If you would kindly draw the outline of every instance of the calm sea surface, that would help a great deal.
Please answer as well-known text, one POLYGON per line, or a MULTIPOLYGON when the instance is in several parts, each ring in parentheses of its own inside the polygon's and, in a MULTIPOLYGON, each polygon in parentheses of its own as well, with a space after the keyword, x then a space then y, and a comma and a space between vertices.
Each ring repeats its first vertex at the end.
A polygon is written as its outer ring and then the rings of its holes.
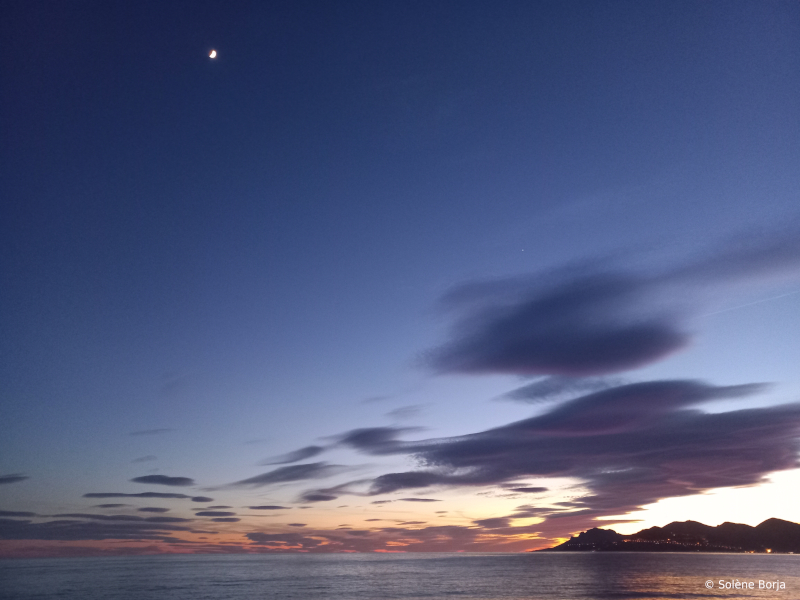
POLYGON ((331 600, 456 599, 483 600, 506 599, 671 599, 716 598, 800 599, 800 555, 637 554, 633 553, 578 553, 568 554, 254 555, 240 556, 162 556, 158 557, 0 560, 0 598, 19 600, 49 599, 102 600, 261 600, 266 599, 331 600), (719 580, 754 582, 755 590, 719 590, 719 580), (777 591, 758 588, 759 580, 785 583, 785 589, 777 591), (705 587, 708 580, 713 581, 713 590, 705 587))

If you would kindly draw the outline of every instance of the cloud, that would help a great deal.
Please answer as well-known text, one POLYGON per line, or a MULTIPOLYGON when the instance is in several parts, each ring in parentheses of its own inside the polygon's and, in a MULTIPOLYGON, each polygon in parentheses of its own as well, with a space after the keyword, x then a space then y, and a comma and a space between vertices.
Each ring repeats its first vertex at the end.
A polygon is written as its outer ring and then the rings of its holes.
POLYGON ((335 465, 329 465, 323 462, 317 462, 283 467, 231 484, 237 486, 247 486, 258 487, 269 485, 312 479, 318 479, 328 477, 336 474, 342 471, 343 467, 335 465))
POLYGON ((391 551, 418 552, 451 552, 461 550, 477 552, 517 552, 546 546, 548 541, 538 538, 535 526, 497 528, 493 529, 476 525, 468 526, 438 526, 418 527, 422 522, 409 521, 405 524, 413 527, 401 526, 370 530, 365 529, 357 530, 344 525, 334 530, 317 529, 300 532, 250 532, 245 535, 262 552, 301 552, 320 553, 343 552, 382 552, 391 551))
POLYGON ((37 514, 32 512, 12 511, 6 511, 0 510, 0 517, 33 517, 37 514))
POLYGON ((499 373, 529 375, 591 376, 619 372, 643 366, 662 358, 686 346, 690 340, 675 315, 667 313, 631 314, 630 309, 642 303, 649 290, 646 282, 632 276, 600 273, 572 278, 546 288, 520 292, 513 300, 501 303, 493 301, 458 320, 451 342, 429 353, 429 364, 440 373, 499 373))
POLYGON ((236 512, 214 511, 201 511, 195 513, 195 516, 221 517, 227 517, 236 515, 236 512))
POLYGON ((234 522, 238 522, 242 519, 239 518, 231 517, 215 517, 217 518, 212 518, 211 521, 216 522, 230 523, 234 522))
MULTIPOLYGON (((206 503, 215 501, 213 498, 202 496, 189 497, 188 495, 177 493, 147 492, 135 493, 117 493, 101 492, 85 493, 82 497, 89 498, 149 498, 172 499, 189 499, 194 502, 206 503)), ((118 505, 112 505, 99 505, 106 507, 119 506, 123 506, 122 504, 118 505)))
POLYGON ((397 440, 398 435, 408 432, 420 431, 418 427, 375 427, 373 428, 361 428, 352 430, 343 434, 337 438, 337 443, 360 451, 375 455, 394 454, 402 450, 403 442, 397 440))
POLYGON ((567 397, 597 391, 623 384, 618 378, 593 377, 547 376, 505 394, 500 398, 528 403, 536 403, 563 399, 567 397))
POLYGON ((130 432, 129 435, 134 436, 140 436, 157 435, 174 431, 176 430, 169 428, 157 428, 155 429, 141 430, 130 432))
POLYGON ((689 263, 655 273, 624 272, 595 266, 569 269, 554 274, 467 284, 453 290, 443 298, 443 305, 455 318, 450 340, 426 355, 426 364, 439 373, 550 375, 565 377, 601 376, 643 367, 686 347, 692 339, 685 326, 688 319, 707 298, 711 286, 731 288, 743 285, 762 285, 772 279, 800 276, 800 236, 795 231, 771 236, 768 240, 740 237, 715 253, 689 263))
POLYGON ((397 408, 387 412, 385 416, 395 420, 405 420, 417 418, 422 412, 423 406, 418 404, 416 405, 410 405, 397 408))
POLYGON ((325 451, 325 447, 312 445, 279 456, 268 459, 259 463, 261 465, 266 465, 287 464, 311 458, 325 451))
MULTIPOLYGON (((384 427, 354 429, 339 436, 334 444, 375 456, 406 455, 421 467, 406 472, 384 473, 368 483, 367 495, 407 492, 427 494, 450 488, 499 486, 505 492, 532 494, 547 493, 547 488, 519 482, 540 478, 569 478, 580 482, 576 498, 544 507, 523 504, 512 514, 476 521, 470 529, 451 529, 454 548, 481 547, 476 535, 564 535, 599 518, 623 514, 664 498, 694 495, 710 489, 759 484, 770 473, 800 467, 800 403, 711 413, 703 411, 705 402, 751 397, 767 389, 764 383, 717 386, 689 379, 626 383, 615 375, 654 363, 688 346, 694 337, 688 325, 716 297, 730 298, 735 289, 800 277, 800 235, 792 234, 759 241, 737 240, 720 251, 678 266, 649 272, 626 272, 596 264, 540 276, 469 284, 453 290, 442 301, 454 323, 448 340, 425 355, 424 363, 438 373, 503 374, 541 377, 505 396, 522 402, 559 401, 540 415, 460 437, 407 441, 408 428, 384 427), (535 530, 509 526, 514 519, 542 517, 535 530)), ((350 493, 362 496, 365 492, 342 487, 305 492, 319 501, 350 493)), ((327 533, 318 533, 327 541, 308 551, 353 547, 327 533)), ((385 530, 385 534, 416 536, 416 530, 385 530)), ((425 535, 444 535, 444 529, 424 528, 425 535)), ((434 536, 418 547, 437 547, 434 536)), ((429 498, 402 498, 407 501, 433 501, 429 498)))
POLYGON ((432 502, 438 502, 442 501, 437 499, 423 498, 415 498, 411 497, 413 498, 402 498, 398 501, 413 502, 427 503, 432 502))
POLYGON ((510 522, 510 518, 506 517, 502 517, 498 518, 490 518, 472 521, 477 525, 489 529, 496 529, 503 528, 511 526, 510 522))
POLYGON ((800 274, 800 236, 795 225, 779 231, 772 231, 765 234, 741 233, 730 239, 714 251, 694 262, 677 267, 670 275, 676 279, 696 282, 706 286, 710 281, 735 282, 755 280, 759 282, 772 279, 797 278, 800 274))
POLYGON ((294 527, 305 527, 308 525, 304 523, 289 523, 286 525, 294 527))
POLYGON ((622 432, 638 428, 646 421, 656 419, 677 409, 711 400, 726 398, 739 398, 757 394, 766 388, 766 384, 751 384, 731 386, 713 386, 695 381, 672 381, 654 381, 624 385, 587 395, 562 404, 545 414, 522 422, 526 432, 547 435, 560 435, 579 436, 622 432))
POLYGON ((306 502, 318 502, 331 501, 337 499, 338 497, 337 495, 321 493, 319 492, 307 492, 302 495, 301 501, 306 502))
POLYGON ((550 520, 562 518, 559 513, 579 509, 584 524, 599 516, 622 514, 663 498, 691 495, 714 488, 754 485, 771 472, 797 468, 800 430, 800 403, 716 413, 700 411, 701 403, 722 398, 743 398, 764 390, 763 384, 715 386, 696 381, 676 380, 629 384, 589 394, 564 403, 543 414, 508 425, 465 436, 404 443, 396 452, 410 454, 428 468, 423 470, 381 475, 373 480, 369 494, 379 494, 411 489, 504 485, 538 494, 546 490, 512 483, 532 477, 568 477, 578 479, 588 491, 579 501, 549 509, 531 509, 514 517, 543 516, 550 520))
POLYGON ((162 513, 169 512, 170 509, 166 508, 156 507, 145 507, 137 509, 139 512, 143 512, 162 513))
POLYGON ((129 497, 152 498, 177 499, 187 499, 191 497, 184 494, 174 493, 143 492, 141 493, 87 493, 83 495, 83 497, 90 498, 108 498, 129 497))
POLYGON ((254 544, 292 547, 304 549, 315 548, 324 542, 324 539, 316 539, 311 537, 307 537, 302 534, 296 533, 270 534, 258 532, 246 533, 246 537, 251 540, 254 544))
POLYGON ((131 515, 102 515, 86 513, 63 513, 51 515, 51 517, 86 519, 106 521, 124 521, 137 522, 160 523, 173 523, 188 522, 192 520, 190 519, 175 517, 147 517, 147 518, 131 515))
POLYGON ((134 540, 161 540, 169 533, 179 531, 192 531, 189 527, 168 522, 147 520, 106 522, 94 520, 87 521, 82 519, 64 519, 39 523, 33 523, 27 520, 0 519, 0 539, 13 540, 63 540, 67 541, 121 539, 134 540))
POLYGON ((14 473, 12 474, 0 475, 0 485, 9 484, 20 482, 30 478, 20 473, 14 473))
POLYGON ((152 461, 157 459, 158 458, 154 455, 146 455, 148 456, 143 456, 132 460, 131 462, 134 463, 140 463, 152 461))
POLYGON ((285 510, 291 508, 277 505, 261 505, 259 506, 252 506, 246 507, 252 510, 285 510))
POLYGON ((185 477, 174 477, 163 475, 147 475, 131 479, 130 481, 139 483, 160 485, 182 487, 196 485, 193 479, 185 477))
POLYGON ((95 507, 102 508, 115 508, 129 506, 128 504, 115 503, 111 503, 109 504, 102 504, 94 505, 95 507))

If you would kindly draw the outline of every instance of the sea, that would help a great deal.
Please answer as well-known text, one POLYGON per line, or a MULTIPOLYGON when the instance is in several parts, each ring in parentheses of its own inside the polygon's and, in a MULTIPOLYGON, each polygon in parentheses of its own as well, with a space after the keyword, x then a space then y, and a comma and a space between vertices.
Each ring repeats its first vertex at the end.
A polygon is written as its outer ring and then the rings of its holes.
POLYGON ((418 599, 511 600, 556 599, 560 600, 754 598, 761 600, 800 600, 800 555, 649 553, 619 553, 432 554, 360 554, 198 555, 0 560, 0 597, 4 600, 282 600, 381 600, 418 599))

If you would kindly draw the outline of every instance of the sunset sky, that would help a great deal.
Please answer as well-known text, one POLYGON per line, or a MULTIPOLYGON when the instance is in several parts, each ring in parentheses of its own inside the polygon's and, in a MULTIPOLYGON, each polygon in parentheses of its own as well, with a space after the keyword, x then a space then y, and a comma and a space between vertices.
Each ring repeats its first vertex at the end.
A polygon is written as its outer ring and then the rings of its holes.
POLYGON ((520 551, 546 547, 596 525, 627 533, 677 520, 758 524, 771 516, 800 523, 800 4, 788 1, 628 2, 150 2, 51 2, 19 0, 5 8, 2 29, 0 228, 0 557, 193 552, 520 551))

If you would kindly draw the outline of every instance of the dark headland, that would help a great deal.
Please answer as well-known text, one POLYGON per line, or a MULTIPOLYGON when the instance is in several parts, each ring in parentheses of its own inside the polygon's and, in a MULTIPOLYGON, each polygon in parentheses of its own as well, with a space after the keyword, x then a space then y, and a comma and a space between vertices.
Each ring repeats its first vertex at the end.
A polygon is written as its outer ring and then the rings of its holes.
POLYGON ((748 525, 727 522, 715 527, 692 521, 674 522, 662 527, 652 527, 630 535, 622 535, 610 529, 593 528, 556 547, 540 550, 539 552, 590 551, 677 552, 731 552, 754 553, 800 553, 800 524, 778 519, 771 518, 754 527, 748 525))

